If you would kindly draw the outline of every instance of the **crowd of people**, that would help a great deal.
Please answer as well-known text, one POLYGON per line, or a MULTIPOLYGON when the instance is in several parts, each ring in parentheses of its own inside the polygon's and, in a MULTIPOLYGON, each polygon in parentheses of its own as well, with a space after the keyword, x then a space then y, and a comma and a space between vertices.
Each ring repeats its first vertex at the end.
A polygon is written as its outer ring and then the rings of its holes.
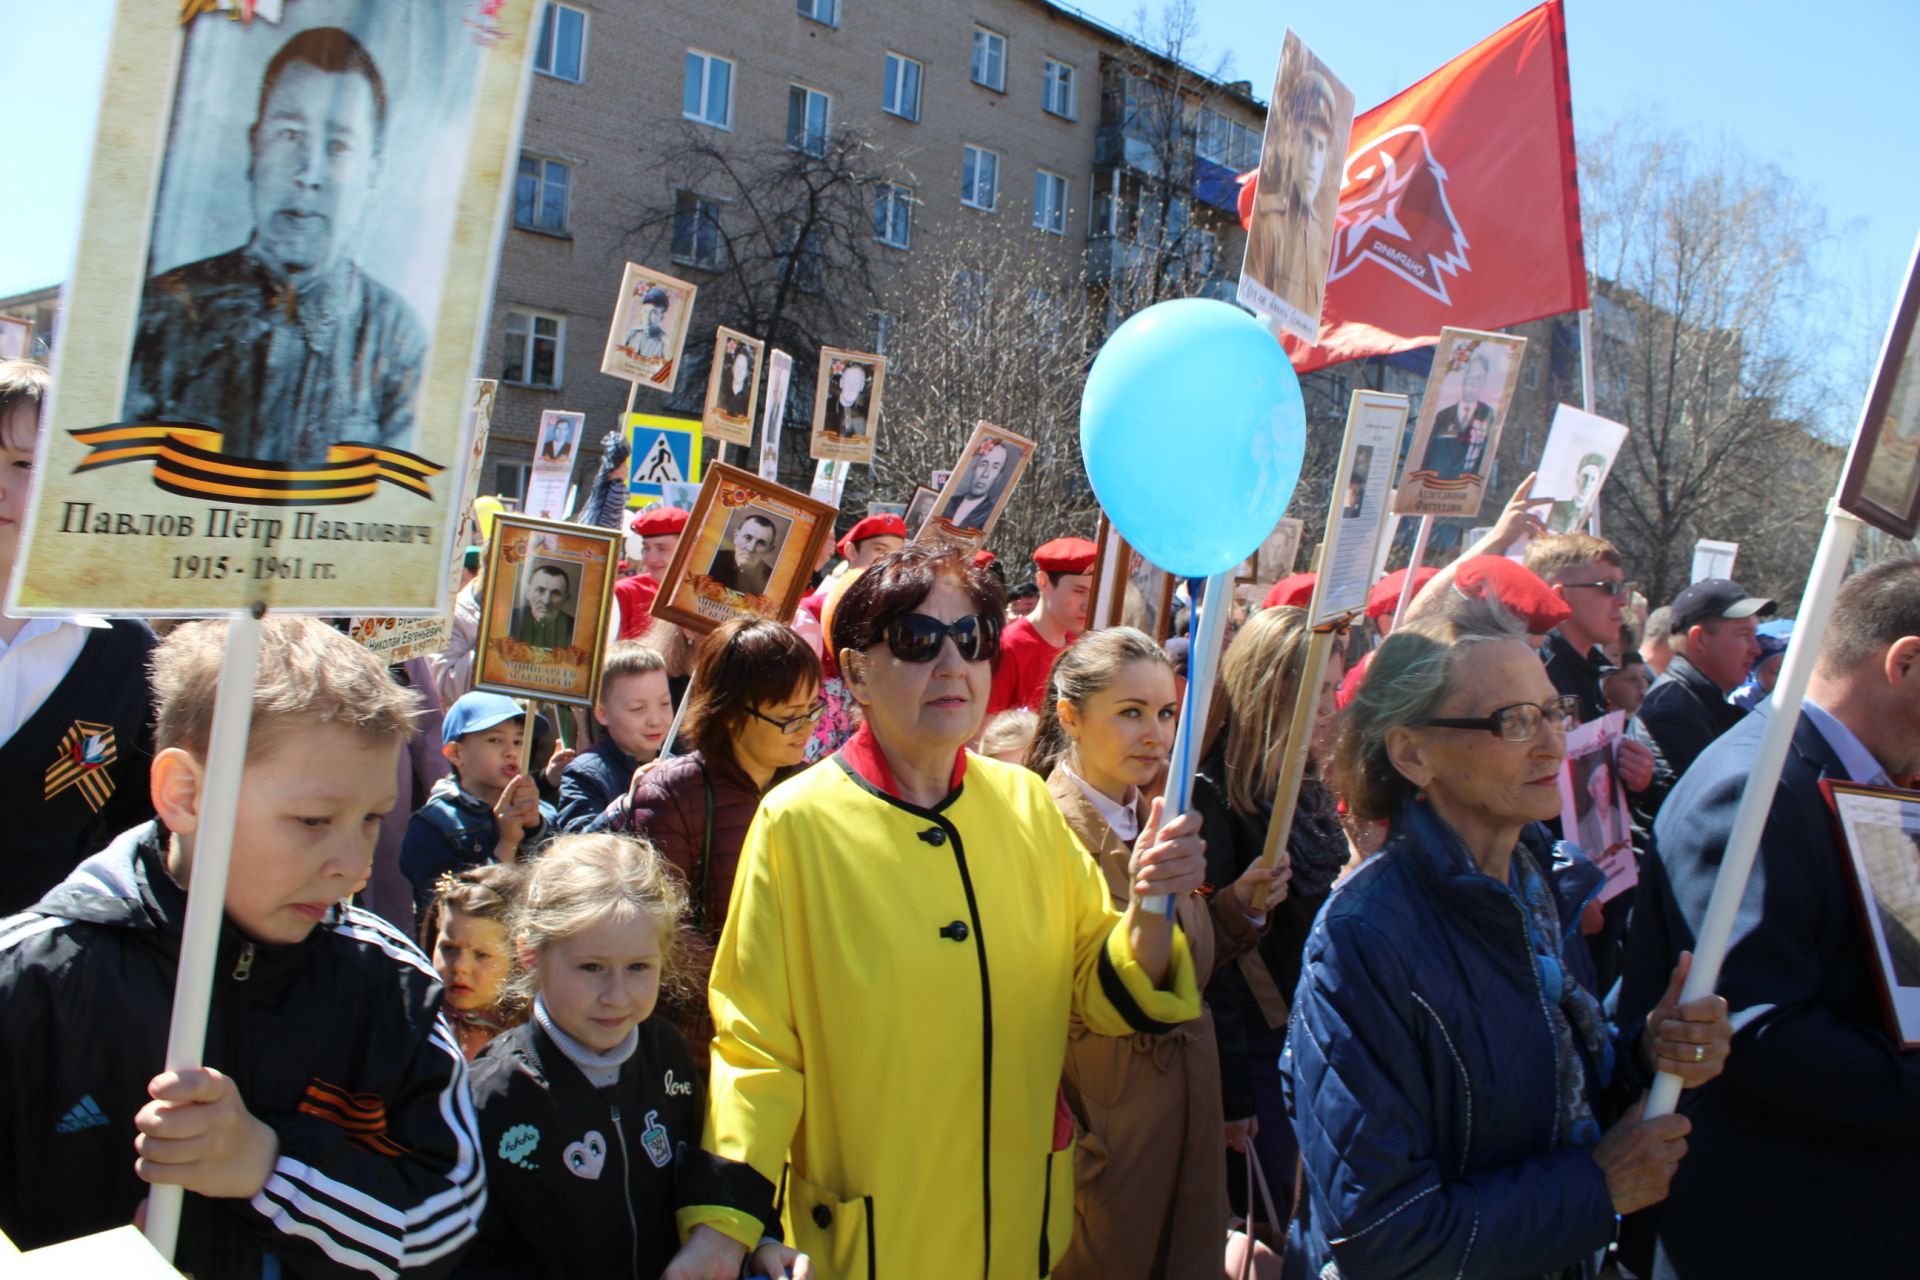
MULTIPOLYGON (((1680 998, 1784 649, 1773 604, 1721 579, 1694 584, 1648 615, 1617 547, 1589 534, 1547 535, 1522 487, 1489 535, 1440 568, 1388 575, 1309 689, 1309 574, 1234 609, 1185 814, 1163 798, 1189 670, 1184 599, 1154 627, 1135 597, 1121 626, 1088 629, 1093 543, 1067 535, 1041 545, 1017 590, 993 555, 911 542, 898 516, 856 522, 791 622, 739 619, 699 636, 650 615, 687 515, 660 505, 639 513, 591 720, 470 688, 483 556, 470 557, 447 652, 390 667, 321 619, 266 617, 203 1069, 161 1071, 226 624, 0 619, 0 747, 22 792, 0 848, 0 1230, 26 1249, 136 1221, 154 1183, 190 1189, 177 1262, 190 1275, 570 1277, 1217 1277, 1234 1220, 1277 1275, 1518 1277, 1898 1275, 1920 1258, 1920 1059, 1888 1035, 1820 782, 1912 783, 1920 772, 1920 559, 1858 571, 1836 603, 1715 996, 1680 998), (1601 899, 1606 873, 1559 820, 1567 733, 1613 711, 1629 721, 1611 764, 1631 803, 1637 886, 1601 899), (1687 1087, 1678 1114, 1645 1119, 1639 1099, 1658 1071, 1687 1087), (52 786, 80 725, 92 785, 52 786), (1287 760, 1306 766, 1290 827, 1273 832, 1287 760), (1312 700, 1308 741, 1290 742, 1296 700, 1312 700)), ((11 571, 47 378, 23 361, 0 366, 0 577, 11 571)))

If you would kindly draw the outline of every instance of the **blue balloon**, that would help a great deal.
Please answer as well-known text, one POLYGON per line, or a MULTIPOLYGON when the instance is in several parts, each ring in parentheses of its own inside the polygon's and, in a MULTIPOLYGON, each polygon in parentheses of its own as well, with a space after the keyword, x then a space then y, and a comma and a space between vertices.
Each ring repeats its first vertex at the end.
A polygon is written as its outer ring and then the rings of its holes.
POLYGON ((1203 298, 1159 302, 1127 319, 1107 340, 1092 365, 1083 394, 1080 427, 1083 461, 1096 495, 1114 527, 1152 564, 1181 577, 1204 577, 1227 571, 1253 554, 1283 516, 1298 481, 1305 450, 1305 414, 1298 380, 1280 343, 1261 320, 1231 304, 1203 298))

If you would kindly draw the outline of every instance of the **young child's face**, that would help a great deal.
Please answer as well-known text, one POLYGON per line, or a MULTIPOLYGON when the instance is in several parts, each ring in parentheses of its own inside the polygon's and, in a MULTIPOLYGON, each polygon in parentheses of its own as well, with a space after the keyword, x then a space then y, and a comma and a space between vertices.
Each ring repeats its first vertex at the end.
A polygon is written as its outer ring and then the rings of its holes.
POLYGON ((30 405, 17 404, 0 419, 0 567, 9 566, 14 559, 18 543, 18 531, 25 512, 38 427, 36 410, 30 405))
MULTIPOLYGON (((332 906, 349 896, 368 874, 381 821, 397 802, 398 738, 373 738, 336 724, 325 723, 277 733, 265 752, 250 759, 243 772, 226 897, 226 913, 242 932, 259 943, 301 942, 332 906)), ((197 823, 164 813, 173 829, 189 839, 197 823)))
POLYGON ((445 1004, 459 1011, 488 1010, 498 1003, 509 972, 509 952, 505 929, 499 921, 458 911, 449 911, 443 916, 432 959, 445 989, 445 1004))
POLYGON ((665 671, 651 671, 606 682, 594 710, 595 717, 622 751, 642 762, 652 760, 659 754, 673 720, 674 708, 665 671))
POLYGON ((522 957, 534 967, 539 991, 550 1017, 561 1030, 591 1050, 601 1053, 615 1048, 632 1028, 651 1014, 658 998, 662 956, 659 931, 652 916, 608 913, 590 926, 551 944, 540 955, 522 957))
POLYGON ((459 772, 461 784, 475 795, 497 795, 519 774, 521 753, 524 736, 524 719, 515 718, 463 736, 445 747, 444 754, 459 772))

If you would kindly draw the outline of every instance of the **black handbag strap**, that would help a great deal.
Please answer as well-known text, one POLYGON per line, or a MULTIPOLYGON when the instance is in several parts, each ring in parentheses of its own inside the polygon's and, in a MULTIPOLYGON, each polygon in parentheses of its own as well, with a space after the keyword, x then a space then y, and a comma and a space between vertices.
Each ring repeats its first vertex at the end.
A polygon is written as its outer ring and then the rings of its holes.
POLYGON ((697 874, 693 907, 695 929, 704 929, 711 867, 714 814, 713 788, 705 766, 702 761, 698 766, 701 774, 704 806, 704 820, 702 834, 702 846, 697 874))

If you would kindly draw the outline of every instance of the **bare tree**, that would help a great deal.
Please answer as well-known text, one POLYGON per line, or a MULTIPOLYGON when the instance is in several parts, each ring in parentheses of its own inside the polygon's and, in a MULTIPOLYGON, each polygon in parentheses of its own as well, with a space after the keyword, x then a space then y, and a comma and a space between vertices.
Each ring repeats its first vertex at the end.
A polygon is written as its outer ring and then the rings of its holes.
POLYGON ((1626 121, 1583 146, 1581 180, 1585 234, 1593 272, 1597 408, 1630 430, 1603 497, 1605 528, 1627 555, 1655 601, 1670 598, 1686 580, 1694 541, 1701 536, 1740 541, 1742 581, 1771 595, 1797 596, 1832 483, 1830 452, 1810 427, 1823 411, 1822 343, 1809 334, 1805 318, 1816 313, 1823 286, 1814 260, 1826 234, 1822 209, 1774 167, 1759 164, 1727 144, 1701 149, 1682 137, 1626 121))
MULTIPOLYGON (((794 367, 781 453, 781 482, 806 491, 813 471, 806 449, 819 347, 854 342, 867 331, 875 292, 874 201, 884 183, 913 180, 899 165, 885 163, 865 135, 851 127, 786 143, 753 144, 689 127, 649 158, 666 180, 663 200, 642 210, 627 232, 627 241, 649 260, 669 258, 699 284, 702 315, 756 337, 792 356, 794 367)), ((685 359, 688 371, 668 407, 697 415, 703 402, 714 334, 711 327, 690 334, 685 359)))

